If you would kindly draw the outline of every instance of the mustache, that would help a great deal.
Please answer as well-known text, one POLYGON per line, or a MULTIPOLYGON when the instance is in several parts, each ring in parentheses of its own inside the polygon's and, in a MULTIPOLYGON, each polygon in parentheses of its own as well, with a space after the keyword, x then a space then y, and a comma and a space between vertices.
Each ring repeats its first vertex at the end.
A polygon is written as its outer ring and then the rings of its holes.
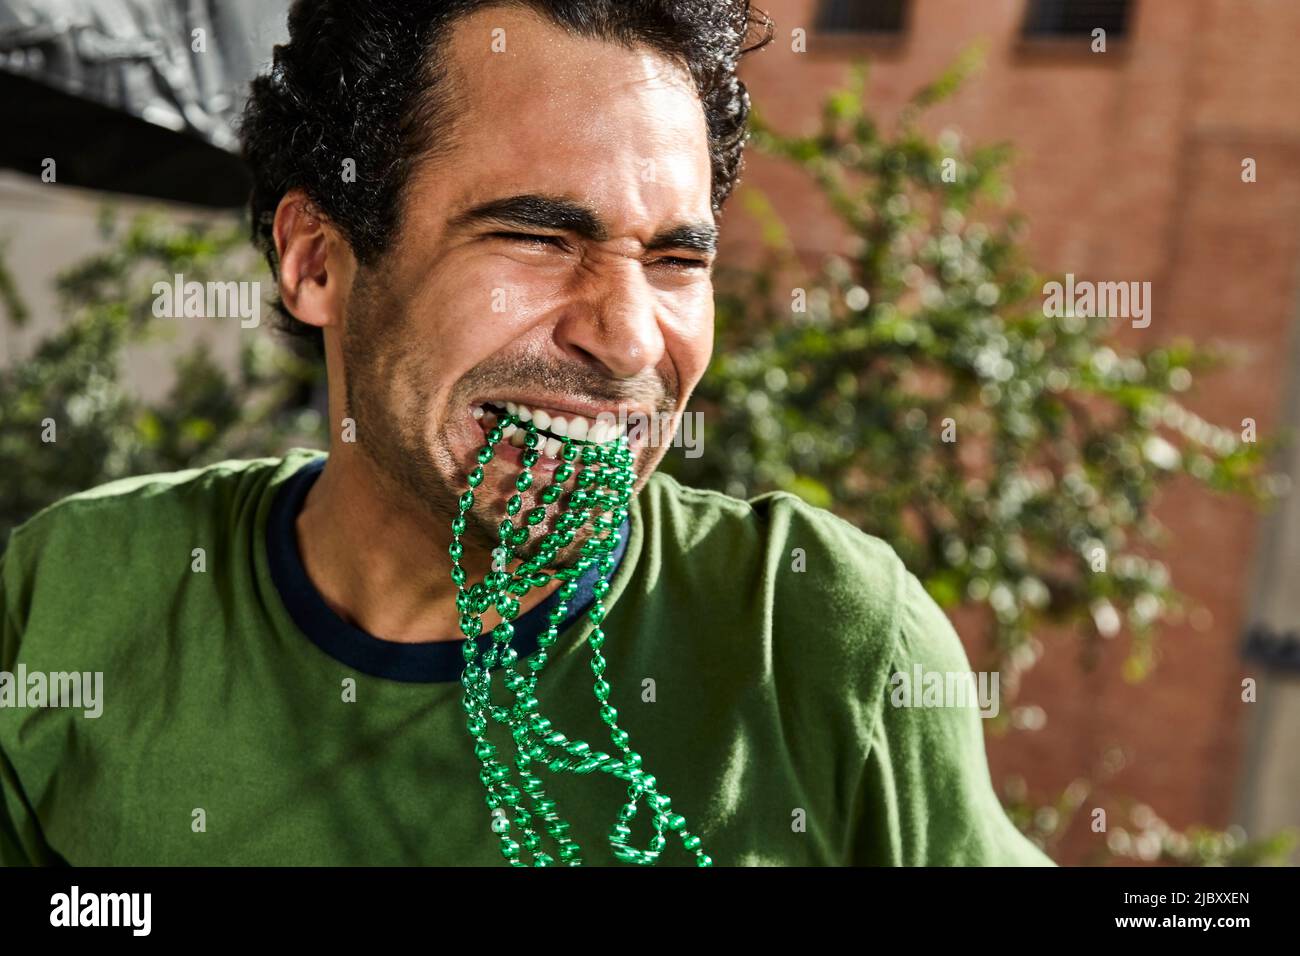
POLYGON ((471 396, 513 391, 521 386, 536 388, 547 393, 567 395, 594 404, 612 404, 654 407, 655 411, 668 413, 676 409, 680 386, 675 377, 666 378, 653 371, 624 379, 610 378, 585 365, 574 363, 556 363, 529 357, 515 356, 505 358, 495 357, 474 367, 461 378, 456 390, 466 401, 471 396))

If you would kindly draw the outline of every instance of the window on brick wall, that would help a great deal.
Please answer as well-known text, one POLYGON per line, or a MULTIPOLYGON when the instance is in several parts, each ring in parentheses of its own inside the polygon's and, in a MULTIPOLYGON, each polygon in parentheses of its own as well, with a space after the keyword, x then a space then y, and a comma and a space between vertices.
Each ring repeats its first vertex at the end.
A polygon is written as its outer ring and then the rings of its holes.
POLYGON ((906 4, 905 0, 821 0, 818 11, 817 28, 820 32, 837 33, 897 33, 903 31, 906 4))
POLYGON ((1094 29, 1103 28, 1109 38, 1124 36, 1131 4, 1126 0, 1030 0, 1024 25, 1024 35, 1032 37, 1068 36, 1090 36, 1094 29))

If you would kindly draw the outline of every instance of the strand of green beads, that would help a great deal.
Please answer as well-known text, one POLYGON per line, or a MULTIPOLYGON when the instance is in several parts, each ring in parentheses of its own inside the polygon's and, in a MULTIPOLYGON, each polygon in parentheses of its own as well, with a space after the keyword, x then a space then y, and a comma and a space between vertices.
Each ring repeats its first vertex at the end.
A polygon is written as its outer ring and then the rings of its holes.
MULTIPOLYGON (((525 791, 535 800, 536 808, 559 844, 562 857, 572 865, 582 865, 577 845, 562 836, 569 826, 555 811, 555 802, 547 798, 539 778, 529 772, 534 759, 547 757, 546 744, 534 739, 532 729, 539 716, 533 691, 543 660, 533 662, 531 678, 515 673, 507 678, 507 686, 517 695, 511 718, 511 732, 519 749, 518 765, 525 791)), ((548 561, 556 549, 572 541, 573 529, 585 523, 585 512, 566 510, 563 522, 551 538, 545 539, 538 558, 548 561)), ((544 506, 555 499, 571 469, 561 466, 551 487, 542 497, 544 506)), ((545 517, 545 506, 530 511, 521 530, 525 533, 545 517)), ((535 426, 530 421, 521 426, 526 429, 525 446, 534 449, 538 440, 535 426)), ((559 633, 554 612, 546 636, 549 647, 559 633)), ((562 585, 561 598, 565 603, 577 587, 571 580, 562 585)), ((516 489, 522 491, 531 484, 530 475, 521 474, 516 482, 516 489)), ((530 574, 541 570, 539 565, 530 563, 517 572, 530 574)), ((515 538, 504 522, 500 529, 501 536, 515 538)), ((566 443, 564 459, 570 463, 575 456, 566 443)), ((540 863, 544 863, 542 855, 534 853, 540 863)), ((553 738, 546 743, 554 744, 558 742, 553 738)), ((526 457, 525 467, 532 463, 526 457)))
MULTIPOLYGON (((670 815, 671 798, 657 794, 655 779, 640 769, 641 757, 628 745, 629 735, 617 724, 617 711, 608 701, 610 688, 603 676, 607 664, 601 652, 605 639, 602 623, 605 616, 603 598, 609 587, 604 579, 612 566, 612 558, 606 557, 601 561, 602 579, 595 588, 594 602, 589 614, 594 626, 589 638, 592 654, 591 668, 596 679, 594 691, 600 706, 602 720, 608 725, 612 741, 625 755, 624 765, 632 768, 630 775, 629 802, 621 811, 619 820, 611 829, 608 840, 617 859, 638 864, 650 864, 656 861, 666 842, 665 829, 682 830, 686 820, 678 815, 670 815), (655 806, 655 833, 648 850, 640 851, 627 845, 632 831, 628 825, 637 813, 637 800, 643 795, 655 806)), ((618 527, 626 516, 625 506, 630 494, 630 486, 619 483, 620 476, 617 472, 607 478, 606 484, 619 496, 609 515, 596 520, 595 527, 609 531, 618 527)), ((610 455, 628 455, 627 449, 601 451, 601 459, 608 460, 610 455)), ((688 849, 699 847, 687 832, 682 839, 688 849)), ((712 862, 702 851, 697 853, 697 863, 708 865, 712 862)), ((580 773, 590 762, 585 762, 574 770, 580 773)))
MULTIPOLYGON (((611 841, 619 858, 630 862, 653 863, 664 845, 663 829, 669 824, 668 799, 656 797, 653 791, 653 778, 638 780, 633 778, 639 785, 630 792, 634 795, 649 793, 652 799, 664 801, 658 804, 657 831, 650 850, 643 852, 628 848, 625 842, 631 831, 625 824, 635 813, 635 803, 625 812, 622 821, 612 830, 611 841)), ((606 664, 598 651, 605 637, 598 625, 604 616, 603 603, 592 608, 591 616, 596 627, 590 641, 594 652, 592 668, 598 679, 596 692, 601 704, 603 718, 612 725, 611 732, 616 743, 632 756, 631 763, 634 768, 641 760, 627 748, 627 734, 616 726, 616 711, 608 702, 608 685, 600 678, 606 664)), ((596 520, 597 527, 607 533, 593 541, 584 549, 587 554, 607 554, 617 545, 618 537, 616 530, 626 516, 625 504, 629 496, 626 490, 607 516, 596 520)), ((571 772, 584 773, 597 768, 614 771, 621 762, 601 753, 589 753, 586 743, 576 742, 569 747, 570 756, 586 756, 571 772), (609 765, 601 767, 608 759, 609 765)), ((605 485, 619 490, 630 489, 632 483, 616 484, 617 475, 605 477, 605 485)), ((612 569, 612 557, 604 557, 600 562, 604 578, 612 569)), ((552 763, 551 769, 571 768, 572 760, 562 759, 552 763)), ((607 591, 608 584, 602 581, 597 585, 597 600, 607 591)), ((606 452, 601 455, 602 462, 609 462, 612 452, 606 452)), ((590 492, 598 499, 605 497, 598 488, 590 492)), ((684 819, 674 821, 677 826, 684 825, 684 819)))
MULTIPOLYGON (((527 729, 528 703, 536 710, 536 701, 532 695, 535 673, 531 680, 513 669, 518 654, 507 645, 514 632, 512 628, 495 636, 497 640, 507 642, 502 651, 502 660, 507 671, 503 681, 516 698, 510 712, 508 726, 517 748, 516 766, 522 788, 533 803, 533 808, 556 843, 561 860, 572 865, 581 865, 581 847, 566 834, 570 825, 555 813, 555 802, 548 797, 540 778, 531 773, 533 757, 528 753, 527 729)), ((528 450, 522 455, 523 469, 515 482, 516 494, 507 506, 507 514, 518 514, 519 496, 532 485, 531 469, 538 459, 537 445, 539 441, 535 425, 528 422, 516 425, 525 429, 525 446, 528 450)), ((527 540, 533 528, 547 516, 545 506, 530 511, 521 527, 516 529, 507 521, 498 527, 504 561, 513 556, 514 546, 527 540)), ((514 574, 512 584, 506 589, 522 594, 532 587, 549 582, 551 576, 540 574, 540 568, 530 567, 527 573, 522 568, 514 574)), ((540 848, 540 843, 526 838, 522 846, 533 853, 535 865, 550 865, 555 860, 540 848)), ((518 601, 498 597, 498 612, 511 620, 518 612, 518 601)), ((553 555, 553 538, 544 539, 539 554, 553 555)), ((527 812, 520 809, 519 816, 528 819, 527 812)))
MULTIPOLYGON (((543 543, 538 556, 511 576, 495 572, 465 592, 463 570, 458 576, 460 549, 453 550, 453 580, 457 585, 462 630, 466 635, 466 708, 470 714, 469 727, 485 770, 480 776, 489 791, 488 803, 494 814, 493 829, 502 835, 504 856, 516 866, 522 849, 532 850, 538 866, 554 862, 538 849, 539 836, 528 825, 532 817, 518 802, 518 789, 503 782, 508 771, 495 760, 495 747, 482 736, 487 716, 507 724, 520 751, 516 762, 527 794, 534 800, 567 862, 580 866, 576 843, 562 835, 569 826, 554 813, 555 802, 545 798, 540 779, 529 773, 533 760, 546 760, 549 750, 563 747, 567 756, 547 762, 553 772, 587 773, 596 768, 630 781, 629 798, 609 839, 617 857, 629 863, 654 863, 665 843, 664 829, 675 830, 701 866, 712 865, 698 838, 685 830, 685 818, 669 813, 670 798, 658 793, 655 778, 640 769, 641 758, 627 746, 627 733, 617 726, 615 709, 608 704, 609 684, 602 679, 606 664, 599 651, 603 643, 604 596, 622 521, 634 482, 630 452, 621 441, 601 448, 586 446, 583 450, 583 467, 556 529, 543 543), (587 523, 589 501, 610 514, 595 520, 598 533, 584 545, 582 559, 556 575, 566 580, 559 593, 564 606, 576 590, 575 579, 595 561, 603 571, 589 615, 593 622, 592 645, 597 698, 614 742, 629 756, 625 762, 592 751, 584 741, 570 741, 538 712, 533 688, 568 607, 556 607, 527 679, 512 668, 517 656, 509 646, 519 602, 505 596, 505 589, 520 594, 551 579, 540 570, 556 549, 572 541, 574 531, 587 523), (639 851, 625 845, 640 795, 655 808, 655 836, 648 851, 639 851), (490 669, 499 651, 503 664, 512 672, 505 677, 517 703, 507 712, 490 704, 490 669), (482 612, 495 603, 504 620, 493 632, 494 641, 482 667, 475 664, 482 612), (505 835, 510 824, 498 812, 502 802, 513 807, 526 836, 522 846, 505 835), (609 495, 588 486, 600 484, 610 489, 609 495), (583 758, 575 768, 570 758, 583 758)), ((499 527, 502 548, 510 554, 545 517, 544 507, 529 512, 525 526, 515 529, 509 518, 519 513, 522 500, 517 494, 507 504, 507 518, 499 527)), ((463 516, 473 504, 472 489, 482 482, 482 466, 492 460, 493 446, 502 439, 501 426, 520 423, 512 416, 488 433, 489 444, 479 454, 479 467, 470 472, 471 490, 462 499, 460 520, 452 522, 455 545, 464 529, 463 516)), ((564 463, 540 498, 547 506, 558 499, 575 455, 572 441, 564 441, 564 463)), ((537 461, 535 426, 528 422, 523 470, 515 483, 520 494, 531 486, 531 468, 537 461)))
MULTIPOLYGON (((629 790, 634 801, 624 810, 621 823, 616 826, 611 836, 618 857, 629 862, 653 863, 664 845, 663 831, 669 824, 668 799, 655 793, 654 778, 643 774, 631 777, 636 785, 629 790), (624 842, 630 831, 625 825, 635 814, 635 798, 645 793, 656 805, 656 833, 651 850, 643 852, 631 849, 624 842)), ((612 551, 618 538, 609 534, 626 515, 615 510, 611 517, 597 520, 607 533, 602 539, 591 541, 584 550, 587 555, 612 551)), ((587 754, 588 746, 582 742, 575 742, 567 748, 572 756, 587 756, 572 772, 588 772, 608 760, 611 764, 600 768, 613 771, 618 761, 613 761, 605 754, 587 754)), ((552 762, 551 769, 558 771, 572 767, 572 760, 562 759, 552 762)), ((620 487, 615 476, 602 476, 606 485, 612 488, 620 487)), ((615 713, 606 701, 602 701, 603 715, 608 719, 615 713)), ((684 843, 688 846, 698 845, 698 840, 683 832, 684 843)), ((703 866, 712 862, 706 856, 697 851, 698 862, 703 866)), ((606 576, 612 568, 612 560, 602 561, 602 568, 606 576)), ((610 462, 612 450, 600 454, 601 463, 610 462)), ((678 829, 684 824, 684 819, 673 817, 670 822, 678 829)), ((593 662, 593 670, 603 671, 603 659, 593 662)), ((598 647, 603 641, 603 634, 598 634, 593 642, 598 647)), ((597 499, 604 497, 598 488, 591 492, 597 499)), ((598 686, 597 692, 607 694, 607 687, 598 686)), ((624 740, 627 735, 615 726, 613 733, 621 733, 624 740)), ((603 619, 603 608, 593 610, 603 619)), ((632 482, 625 482, 622 486, 630 489, 632 482)), ((633 755, 634 763, 639 764, 640 758, 633 755)), ((590 462, 594 455, 588 454, 585 459, 590 462)), ((628 496, 625 492, 621 503, 625 503, 628 496)))
MULTIPOLYGON (((479 778, 488 791, 487 804, 493 816, 492 829, 502 837, 502 853, 512 865, 524 865, 518 858, 518 846, 509 837, 505 806, 519 810, 517 796, 506 780, 508 772, 495 758, 497 749, 486 737, 489 697, 475 693, 481 675, 487 676, 493 661, 489 656, 481 664, 474 661, 478 655, 477 638, 482 629, 481 614, 486 608, 483 590, 466 592, 464 588, 465 575, 458 562, 464 552, 459 539, 465 528, 465 516, 474 503, 473 490, 483 481, 483 467, 494 458, 494 446, 503 436, 501 426, 489 430, 488 443, 478 456, 478 466, 467 476, 470 487, 460 500, 460 514, 453 521, 453 542, 449 549, 453 562, 452 577, 458 588, 457 604, 461 615, 460 626, 467 639, 465 650, 466 667, 461 677, 467 691, 464 701, 467 718, 467 729, 474 741, 474 750, 482 765, 479 778)), ((537 839, 526 817, 516 812, 516 822, 520 824, 527 843, 537 839)))
MULTIPOLYGON (((634 803, 611 833, 611 842, 619 858, 630 862, 651 863, 656 859, 665 841, 662 833, 667 817, 666 813, 659 816, 658 829, 650 850, 643 853, 627 847, 625 842, 630 833, 626 823, 636 811, 634 803)), ((584 549, 585 555, 608 554, 619 540, 614 530, 626 514, 617 507, 628 500, 626 492, 608 517, 598 519, 596 524, 607 533, 594 539, 584 549)), ((607 761, 620 764, 602 753, 591 754, 585 742, 575 742, 568 747, 570 756, 586 758, 576 767, 572 767, 572 761, 565 758, 552 762, 551 769, 556 770, 571 768, 576 773, 589 772, 607 761)), ((595 653, 591 666, 598 679, 596 691, 602 707, 602 716, 610 723, 617 713, 608 702, 608 686, 599 678, 605 667, 603 658, 599 654, 599 647, 603 642, 603 632, 598 627, 591 642, 595 653)), ((639 785, 630 792, 635 796, 653 789, 653 785, 633 778, 639 785)), ((600 477, 608 487, 621 490, 614 475, 600 477)), ((615 497, 615 491, 606 497, 597 487, 589 493, 597 500, 615 497)), ((604 558, 600 564, 605 576, 612 570, 612 559, 604 558)), ((613 451, 600 454, 601 464, 610 462, 613 451)), ((604 615, 602 606, 593 609, 593 617, 603 619, 604 615)), ((626 748, 626 732, 614 738, 626 748)), ((602 581, 596 597, 602 596, 608 586, 602 581)), ((594 461, 594 454, 589 453, 584 456, 588 462, 594 461)), ((633 756, 633 768, 640 759, 633 756)), ((620 733, 614 721, 614 734, 620 733)), ((602 501, 602 511, 609 507, 602 501)), ((583 485, 591 483, 583 479, 583 485)))
MULTIPOLYGON (((561 858, 566 862, 580 862, 580 847, 564 833, 569 825, 553 813, 554 803, 548 800, 539 778, 529 774, 531 759, 521 748, 516 761, 524 791, 532 799, 552 838, 556 840, 561 858)), ((515 799, 517 792, 502 781, 494 781, 504 800, 515 809, 515 823, 525 831, 522 844, 512 841, 507 834, 510 824, 502 815, 495 815, 492 829, 502 836, 502 854, 515 865, 522 865, 518 858, 519 850, 532 850, 537 865, 550 865, 554 860, 540 849, 540 841, 529 825, 532 816, 515 799)), ((502 578, 493 579, 494 591, 481 595, 473 610, 480 613, 488 603, 496 603, 505 620, 494 632, 493 651, 503 645, 502 661, 511 672, 506 675, 507 686, 519 696, 521 677, 511 668, 517 655, 508 645, 514 629, 508 622, 518 612, 518 603, 505 600, 502 578)), ((516 490, 523 492, 531 483, 531 468, 537 461, 535 427, 523 460, 525 470, 516 481, 516 490)), ((507 562, 518 539, 507 521, 499 528, 502 552, 502 565, 507 562)), ((490 678, 485 670, 476 669, 481 676, 477 688, 472 681, 468 689, 471 695, 486 701, 490 678)), ((509 722, 517 745, 522 741, 513 713, 509 722)), ((520 593, 526 592, 529 586, 549 582, 549 576, 529 580, 520 593)), ((513 497, 507 510, 517 513, 519 504, 513 497)), ((519 424, 509 416, 501 425, 519 424)), ((554 550, 543 547, 542 554, 554 550)), ((489 666, 494 654, 488 653, 489 666)), ((556 494, 547 495, 554 501, 556 494)))

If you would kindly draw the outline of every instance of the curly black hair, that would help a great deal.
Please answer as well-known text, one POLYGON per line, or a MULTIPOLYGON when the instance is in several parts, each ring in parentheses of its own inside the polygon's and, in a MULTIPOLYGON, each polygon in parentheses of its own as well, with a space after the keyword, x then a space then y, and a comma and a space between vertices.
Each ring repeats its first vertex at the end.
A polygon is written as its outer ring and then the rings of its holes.
MULTIPOLYGON (((275 46, 272 69, 254 81, 241 123, 242 154, 252 174, 252 236, 277 277, 279 265, 272 232, 275 209, 288 190, 300 187, 345 236, 360 264, 371 265, 387 250, 399 228, 401 192, 417 160, 432 158, 449 146, 456 118, 442 52, 451 27, 461 18, 480 9, 508 6, 530 10, 578 36, 653 49, 689 71, 704 108, 712 163, 712 206, 716 215, 740 178, 749 109, 748 92, 736 72, 741 56, 765 45, 772 39, 772 20, 743 0, 296 0, 288 14, 289 43, 275 46), (355 181, 343 181, 343 160, 355 162, 355 181)), ((277 297, 275 307, 282 330, 315 338, 323 350, 321 331, 293 320, 277 297)))

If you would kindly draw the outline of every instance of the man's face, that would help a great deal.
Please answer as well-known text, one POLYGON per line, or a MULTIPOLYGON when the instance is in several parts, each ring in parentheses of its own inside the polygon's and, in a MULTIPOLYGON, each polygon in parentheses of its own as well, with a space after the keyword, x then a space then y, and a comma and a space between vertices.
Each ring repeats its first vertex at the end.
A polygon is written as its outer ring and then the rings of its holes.
MULTIPOLYGON (((639 484, 662 459, 690 394, 708 365, 713 333, 711 171, 703 110, 686 74, 654 53, 571 37, 523 10, 489 9, 467 17, 454 28, 449 47, 456 123, 452 150, 413 175, 404 199, 403 221, 391 250, 374 269, 361 269, 351 294, 341 343, 348 401, 360 448, 406 493, 442 519, 452 515, 495 409, 515 402, 550 432, 591 433, 598 417, 667 416, 658 444, 634 443, 639 484), (504 30, 505 52, 493 52, 494 29, 504 30)), ((478 492, 466 544, 490 547, 520 466, 520 449, 502 442, 478 492)), ((559 457, 552 442, 533 472, 539 486, 546 486, 559 457)))

